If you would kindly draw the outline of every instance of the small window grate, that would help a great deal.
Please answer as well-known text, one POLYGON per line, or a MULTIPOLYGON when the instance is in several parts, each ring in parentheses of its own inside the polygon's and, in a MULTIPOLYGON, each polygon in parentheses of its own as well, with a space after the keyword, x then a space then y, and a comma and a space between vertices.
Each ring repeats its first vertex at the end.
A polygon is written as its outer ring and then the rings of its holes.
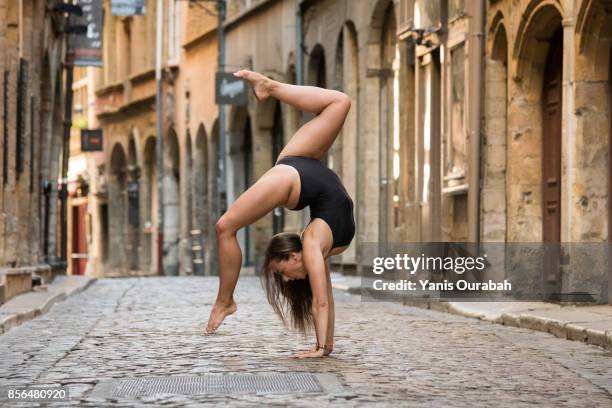
POLYGON ((96 396, 112 398, 135 398, 160 394, 178 394, 183 395, 257 393, 267 394, 286 393, 320 393, 329 391, 326 383, 333 383, 337 390, 337 380, 326 374, 298 373, 283 373, 281 374, 241 374, 157 377, 140 377, 115 380, 101 381, 92 392, 92 396, 96 396))

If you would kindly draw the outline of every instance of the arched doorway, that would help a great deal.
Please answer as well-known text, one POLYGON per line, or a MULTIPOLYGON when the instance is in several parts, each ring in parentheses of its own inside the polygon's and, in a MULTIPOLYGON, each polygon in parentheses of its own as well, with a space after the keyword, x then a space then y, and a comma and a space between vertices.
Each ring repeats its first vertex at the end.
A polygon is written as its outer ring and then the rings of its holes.
POLYGON ((212 218, 212 209, 210 204, 209 187, 209 172, 208 143, 206 133, 202 123, 198 128, 195 141, 195 150, 193 164, 194 198, 193 208, 194 212, 192 236, 194 252, 193 253, 194 257, 193 261, 194 275, 205 275, 205 250, 208 244, 207 230, 212 218))
POLYGON ((182 197, 182 203, 184 203, 184 217, 182 217, 181 230, 181 241, 180 256, 183 261, 184 272, 189 275, 193 274, 193 259, 191 234, 193 227, 194 186, 193 181, 193 161, 191 136, 188 131, 185 138, 184 161, 184 181, 182 186, 183 190, 182 197))
MULTIPOLYGON (((272 166, 274 166, 279 154, 284 146, 283 120, 282 116, 280 103, 276 103, 274 111, 274 115, 272 131, 272 166)), ((284 230, 285 213, 283 207, 278 207, 273 210, 272 217, 273 226, 272 231, 274 235, 284 230)))
MULTIPOLYGON (((247 110, 243 107, 238 107, 232 113, 232 124, 229 131, 230 135, 229 145, 230 151, 227 168, 228 172, 228 180, 231 180, 231 185, 228 185, 228 206, 238 198, 253 182, 253 152, 251 120, 247 110)), ((242 250, 242 260, 244 266, 249 266, 253 264, 254 258, 253 250, 252 227, 247 226, 238 231, 237 238, 242 250)))
POLYGON ((316 44, 311 51, 308 65, 307 78, 307 84, 314 86, 322 87, 326 88, 326 63, 325 52, 321 44, 316 44))
POLYGON ((107 184, 108 188, 108 205, 107 209, 108 213, 108 253, 107 266, 112 274, 122 274, 126 272, 129 267, 126 247, 128 234, 127 219, 127 182, 128 176, 127 159, 123 148, 120 143, 116 143, 111 152, 110 167, 110 176, 107 184))
MULTIPOLYGON (((513 44, 511 63, 516 63, 512 80, 508 81, 507 130, 507 176, 506 203, 507 215, 506 232, 508 242, 542 243, 543 255, 537 258, 542 263, 531 269, 529 265, 513 268, 512 273, 524 286, 540 293, 553 295, 559 293, 559 244, 561 233, 561 134, 562 52, 563 48, 562 30, 563 10, 557 2, 532 2, 521 17, 513 44)), ((508 253, 508 263, 523 262, 526 257, 508 253)))
MULTIPOLYGON (((243 165, 243 177, 244 183, 242 191, 246 191, 250 187, 253 182, 253 149, 251 125, 250 117, 247 115, 244 131, 244 139, 242 152, 243 158, 242 157, 243 165)), ((243 265, 248 266, 253 265, 254 256, 252 252, 252 229, 251 225, 247 225, 244 230, 244 248, 243 265)))
POLYGON ((139 259, 140 245, 140 209, 139 205, 140 187, 140 170, 137 159, 135 139, 133 135, 130 139, 128 147, 128 160, 127 203, 128 221, 127 245, 126 249, 129 257, 129 268, 134 271, 140 269, 139 259))
POLYGON ((157 176, 156 165, 156 138, 150 135, 146 140, 144 148, 143 161, 143 178, 141 186, 140 205, 143 227, 141 251, 141 268, 146 271, 153 272, 157 270, 157 253, 156 249, 158 210, 157 176))
POLYGON ((174 130, 170 129, 165 143, 163 185, 163 209, 164 213, 163 232, 163 266, 164 274, 172 276, 178 275, 180 270, 179 251, 180 227, 180 166, 179 145, 178 138, 174 130))
MULTIPOLYGON (((306 74, 306 84, 309 85, 318 87, 327 88, 326 71, 326 62, 325 51, 321 44, 316 44, 311 51, 306 74)), ((305 123, 317 115, 312 112, 303 112, 302 118, 305 123)), ((324 160, 326 165, 329 166, 330 162, 329 155, 329 151, 324 160)))
POLYGON ((559 26, 551 38, 542 84, 542 149, 543 153, 542 162, 542 195, 543 239, 545 247, 544 282, 545 290, 556 294, 560 285, 559 266, 559 246, 561 235, 561 172, 562 88, 563 28, 559 26))

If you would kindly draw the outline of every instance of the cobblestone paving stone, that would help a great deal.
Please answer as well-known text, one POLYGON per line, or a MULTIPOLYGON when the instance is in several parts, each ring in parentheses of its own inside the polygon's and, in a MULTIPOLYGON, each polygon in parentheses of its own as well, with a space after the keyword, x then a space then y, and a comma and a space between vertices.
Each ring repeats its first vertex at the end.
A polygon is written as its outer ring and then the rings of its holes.
MULTIPOLYGON (((362 302, 359 296, 336 291, 336 333, 334 353, 328 358, 309 360, 289 360, 289 354, 312 347, 314 336, 307 339, 282 327, 266 301, 258 279, 244 276, 240 279, 235 297, 239 311, 228 318, 215 335, 204 335, 203 331, 217 287, 217 278, 175 277, 113 279, 100 279, 87 290, 53 306, 49 312, 0 336, 0 385, 68 385, 71 402, 52 403, 47 406, 189 406, 193 405, 260 406, 322 406, 331 405, 358 406, 472 406, 520 407, 538 404, 557 407, 593 406, 612 407, 612 353, 597 347, 556 338, 550 335, 387 302, 362 302), (280 373, 284 372, 329 372, 337 375, 347 391, 341 395, 309 394, 160 395, 129 399, 98 399, 90 395, 97 381, 130 377, 244 373, 280 373)), ((9 406, 32 406, 36 404, 11 402, 9 406)))

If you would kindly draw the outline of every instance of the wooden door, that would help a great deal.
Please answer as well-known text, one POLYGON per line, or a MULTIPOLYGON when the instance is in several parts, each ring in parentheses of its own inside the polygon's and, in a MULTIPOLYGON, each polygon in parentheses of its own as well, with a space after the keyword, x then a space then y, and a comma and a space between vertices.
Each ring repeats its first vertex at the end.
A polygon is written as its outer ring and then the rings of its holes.
POLYGON ((545 248, 543 275, 544 292, 551 294, 555 293, 559 284, 559 254, 561 210, 560 204, 561 180, 561 143, 562 109, 562 31, 560 27, 553 37, 543 78, 542 110, 543 114, 542 169, 542 202, 543 224, 543 240, 545 248))
POLYGON ((72 273, 75 275, 84 275, 86 268, 88 255, 86 231, 87 211, 87 203, 83 203, 72 207, 73 211, 72 216, 72 273))
POLYGON ((608 108, 609 122, 610 127, 609 132, 608 159, 608 241, 607 253, 608 285, 608 291, 607 295, 609 304, 612 304, 612 244, 610 244, 612 241, 612 46, 610 50, 608 87, 609 87, 609 104, 608 108))

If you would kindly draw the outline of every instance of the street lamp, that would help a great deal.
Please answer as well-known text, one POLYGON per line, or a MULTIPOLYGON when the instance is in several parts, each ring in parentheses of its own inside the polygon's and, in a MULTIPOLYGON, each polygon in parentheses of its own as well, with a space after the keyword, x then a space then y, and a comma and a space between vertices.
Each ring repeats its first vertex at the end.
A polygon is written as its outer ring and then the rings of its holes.
POLYGON ((408 30, 415 41, 416 45, 422 45, 429 47, 433 45, 433 42, 429 39, 424 40, 424 37, 428 34, 438 31, 441 25, 441 21, 440 17, 441 11, 441 5, 439 1, 421 0, 415 0, 413 10, 413 23, 412 28, 408 30))

